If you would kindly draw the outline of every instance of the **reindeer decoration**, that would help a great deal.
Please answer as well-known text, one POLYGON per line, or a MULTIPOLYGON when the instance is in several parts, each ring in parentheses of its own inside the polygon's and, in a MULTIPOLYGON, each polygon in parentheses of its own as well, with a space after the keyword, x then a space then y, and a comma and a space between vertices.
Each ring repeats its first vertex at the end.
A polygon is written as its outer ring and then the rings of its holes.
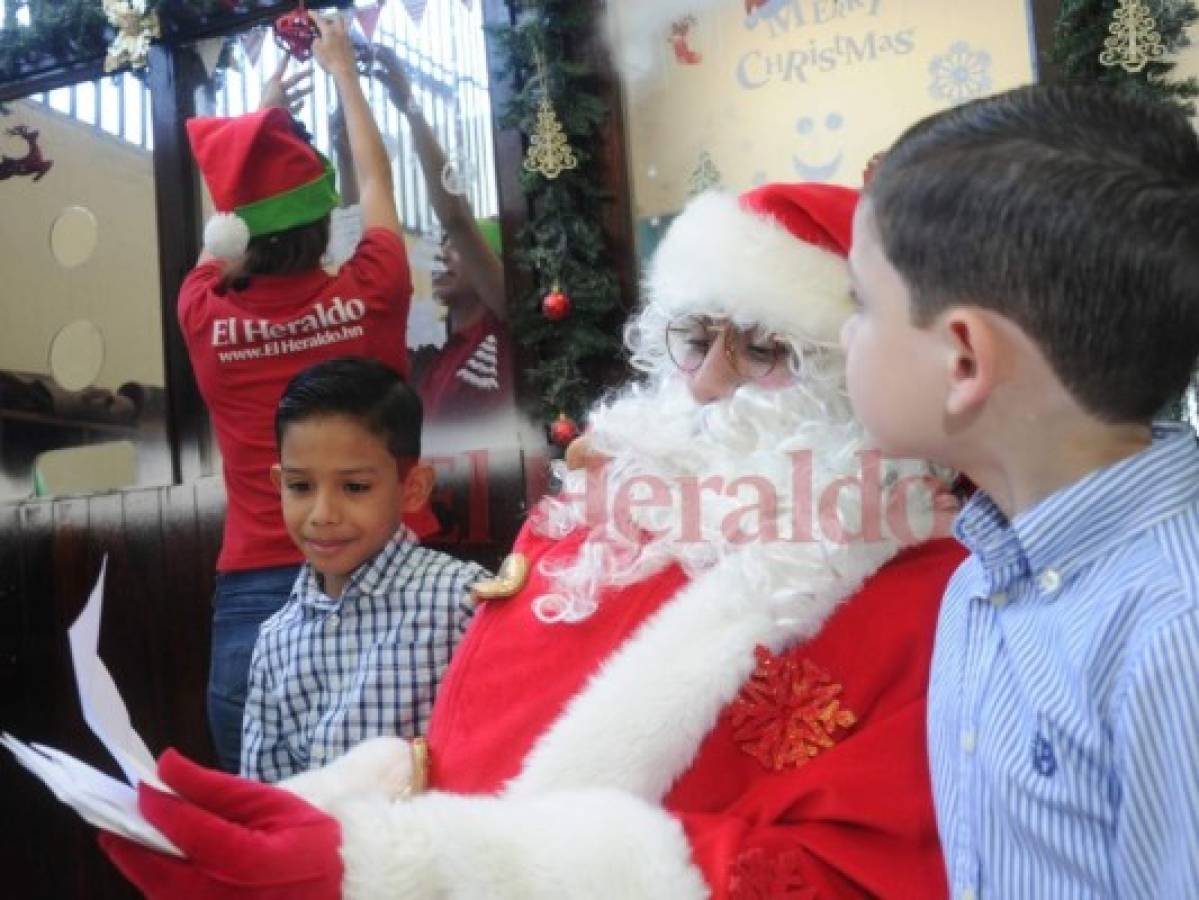
POLYGON ((39 132, 26 125, 17 125, 6 130, 9 135, 22 138, 28 143, 28 152, 22 157, 18 158, 0 154, 0 181, 16 176, 32 176, 35 182, 40 180, 52 167, 53 161, 44 158, 37 144, 39 132))

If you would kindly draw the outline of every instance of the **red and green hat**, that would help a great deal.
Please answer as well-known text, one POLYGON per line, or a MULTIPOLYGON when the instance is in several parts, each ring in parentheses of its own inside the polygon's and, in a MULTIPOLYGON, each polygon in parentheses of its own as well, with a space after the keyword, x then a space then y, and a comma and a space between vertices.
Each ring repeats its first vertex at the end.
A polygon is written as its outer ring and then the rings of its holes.
POLYGON ((274 107, 237 117, 197 117, 185 122, 191 146, 217 212, 206 224, 204 235, 205 250, 218 257, 235 258, 243 254, 251 237, 272 234, 320 220, 339 204, 331 163, 298 134, 288 111, 274 107))

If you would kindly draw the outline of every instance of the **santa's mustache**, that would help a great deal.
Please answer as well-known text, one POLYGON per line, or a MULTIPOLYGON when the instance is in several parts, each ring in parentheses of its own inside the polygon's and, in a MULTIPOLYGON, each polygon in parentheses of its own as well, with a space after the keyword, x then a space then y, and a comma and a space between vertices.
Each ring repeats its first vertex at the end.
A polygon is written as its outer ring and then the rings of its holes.
POLYGON ((831 549, 865 542, 906 544, 927 537, 933 527, 948 528, 948 521, 928 523, 926 513, 940 484, 922 463, 885 460, 875 451, 835 390, 822 392, 797 384, 783 390, 767 390, 748 385, 713 403, 696 403, 679 377, 634 388, 594 412, 591 443, 605 463, 574 472, 559 471, 563 489, 534 512, 534 529, 547 536, 561 537, 583 526, 589 530, 573 563, 551 573, 556 591, 538 600, 537 614, 554 621, 577 621, 594 611, 602 587, 632 583, 675 562, 691 575, 749 547, 758 555, 788 557, 787 544, 823 545, 831 549))

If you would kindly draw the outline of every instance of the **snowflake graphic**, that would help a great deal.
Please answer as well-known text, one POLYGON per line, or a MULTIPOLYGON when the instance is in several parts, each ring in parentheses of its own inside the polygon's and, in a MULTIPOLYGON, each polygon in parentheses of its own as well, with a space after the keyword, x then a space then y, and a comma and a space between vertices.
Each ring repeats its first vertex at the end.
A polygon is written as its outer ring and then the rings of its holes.
POLYGON ((990 69, 991 65, 991 55, 983 50, 973 50, 966 42, 960 41, 951 45, 946 53, 933 58, 929 65, 930 82, 929 93, 933 99, 954 104, 981 96, 991 89, 990 69))

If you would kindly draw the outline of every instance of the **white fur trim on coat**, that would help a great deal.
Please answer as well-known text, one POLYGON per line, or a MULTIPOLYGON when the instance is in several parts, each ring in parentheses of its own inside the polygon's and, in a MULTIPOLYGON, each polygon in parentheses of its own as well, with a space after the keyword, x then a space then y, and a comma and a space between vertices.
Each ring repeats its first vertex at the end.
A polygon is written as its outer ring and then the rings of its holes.
POLYGON ((377 797, 348 800, 331 810, 342 828, 343 896, 346 900, 481 900, 658 900, 701 900, 709 895, 703 877, 691 861, 691 851, 680 823, 659 808, 617 791, 585 790, 519 800, 429 793, 408 801, 389 803, 377 797))
POLYGON ((655 252, 648 271, 646 287, 649 300, 662 306, 671 316, 697 312, 727 316, 737 322, 759 324, 775 331, 813 342, 837 343, 842 324, 852 314, 847 261, 836 253, 799 240, 772 218, 745 210, 734 195, 710 191, 694 199, 672 223, 655 252))
POLYGON ((754 575, 765 565, 779 565, 778 559, 758 561, 752 547, 729 558, 689 584, 643 625, 595 675, 531 751, 520 774, 507 786, 507 796, 526 796, 569 788, 609 786, 628 791, 650 802, 659 802, 671 785, 688 767, 725 706, 732 701, 755 668, 754 647, 762 643, 774 652, 818 633, 828 616, 872 574, 901 549, 894 541, 875 541, 833 545, 818 543, 795 544, 793 557, 784 564, 799 586, 777 594, 754 575))
POLYGON ((371 794, 391 798, 402 796, 411 783, 412 752, 408 741, 395 736, 380 736, 362 742, 324 767, 303 772, 278 782, 277 786, 293 793, 320 809, 327 811, 334 805, 354 796, 371 794))

